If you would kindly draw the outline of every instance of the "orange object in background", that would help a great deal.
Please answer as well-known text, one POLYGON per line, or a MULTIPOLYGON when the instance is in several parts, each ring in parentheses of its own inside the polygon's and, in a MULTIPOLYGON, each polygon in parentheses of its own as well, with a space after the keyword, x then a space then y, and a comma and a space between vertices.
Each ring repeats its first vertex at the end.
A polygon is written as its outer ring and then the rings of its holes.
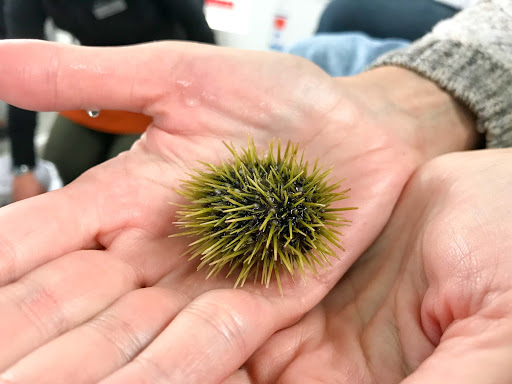
POLYGON ((78 110, 74 111, 70 111, 60 112, 61 115, 76 123, 98 131, 115 134, 130 134, 143 133, 152 122, 152 118, 142 114, 124 111, 102 110, 101 111, 98 117, 93 118, 88 115, 87 111, 83 110, 78 110))

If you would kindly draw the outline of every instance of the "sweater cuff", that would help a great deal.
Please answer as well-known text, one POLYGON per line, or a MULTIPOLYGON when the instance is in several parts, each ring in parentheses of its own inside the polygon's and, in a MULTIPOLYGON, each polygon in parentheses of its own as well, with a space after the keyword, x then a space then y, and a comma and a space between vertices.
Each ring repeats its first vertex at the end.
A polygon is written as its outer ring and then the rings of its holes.
POLYGON ((400 66, 413 71, 436 83, 467 107, 477 118, 478 131, 486 134, 486 143, 488 148, 508 147, 512 146, 512 72, 501 63, 496 61, 492 57, 473 46, 464 45, 456 41, 424 39, 406 48, 385 54, 374 62, 370 68, 382 66, 400 66))

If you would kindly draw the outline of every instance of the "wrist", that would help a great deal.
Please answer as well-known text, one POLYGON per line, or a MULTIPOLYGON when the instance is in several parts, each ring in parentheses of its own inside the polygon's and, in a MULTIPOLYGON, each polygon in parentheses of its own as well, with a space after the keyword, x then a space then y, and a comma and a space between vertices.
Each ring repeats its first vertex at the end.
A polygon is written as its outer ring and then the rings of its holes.
POLYGON ((433 82, 409 70, 399 67, 386 66, 374 69, 353 77, 338 79, 354 92, 353 96, 380 118, 393 121, 392 125, 387 124, 393 135, 414 149, 426 160, 445 153, 479 148, 483 139, 476 129, 476 118, 471 112, 448 93, 441 89, 433 82))

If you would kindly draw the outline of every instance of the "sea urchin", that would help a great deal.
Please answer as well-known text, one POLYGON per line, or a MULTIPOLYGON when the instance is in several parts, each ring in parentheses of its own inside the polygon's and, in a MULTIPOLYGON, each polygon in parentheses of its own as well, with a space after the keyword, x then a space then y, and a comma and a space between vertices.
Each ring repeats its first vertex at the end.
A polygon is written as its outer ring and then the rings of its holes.
POLYGON ((261 283, 268 285, 274 273, 281 291, 280 270, 286 271, 293 276, 296 268, 303 277, 307 268, 316 274, 316 266, 324 267, 330 264, 329 257, 338 257, 332 246, 343 249, 337 237, 342 234, 334 228, 345 226, 348 221, 341 216, 341 212, 355 208, 332 208, 331 203, 347 198, 347 190, 336 192, 342 181, 332 184, 325 181, 332 169, 322 170, 315 161, 312 172, 308 173, 308 162, 304 162, 304 154, 298 155, 298 146, 289 142, 282 154, 280 139, 277 144, 277 155, 274 154, 274 141, 270 142, 267 154, 258 155, 253 141, 249 138, 249 146, 239 154, 233 145, 226 145, 234 157, 233 161, 216 165, 201 163, 207 167, 207 171, 195 171, 177 192, 184 196, 190 202, 186 205, 175 204, 182 208, 177 214, 179 219, 175 224, 185 230, 170 237, 187 235, 196 237, 185 253, 190 259, 201 258, 198 270, 206 266, 210 269, 208 277, 218 274, 225 266, 229 269, 227 276, 239 270, 235 286, 243 286, 247 278, 254 275, 255 282, 261 273, 261 283))

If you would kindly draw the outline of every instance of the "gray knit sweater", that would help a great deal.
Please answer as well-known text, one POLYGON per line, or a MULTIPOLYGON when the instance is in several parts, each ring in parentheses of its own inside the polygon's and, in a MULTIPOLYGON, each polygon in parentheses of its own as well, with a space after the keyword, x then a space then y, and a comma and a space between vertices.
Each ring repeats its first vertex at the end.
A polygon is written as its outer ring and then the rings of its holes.
POLYGON ((461 12, 451 19, 439 23, 430 33, 406 48, 388 53, 377 60, 372 66, 395 65, 410 69, 430 79, 449 92, 469 108, 477 117, 479 131, 486 134, 487 147, 512 147, 512 0, 481 0, 471 7, 461 12))

